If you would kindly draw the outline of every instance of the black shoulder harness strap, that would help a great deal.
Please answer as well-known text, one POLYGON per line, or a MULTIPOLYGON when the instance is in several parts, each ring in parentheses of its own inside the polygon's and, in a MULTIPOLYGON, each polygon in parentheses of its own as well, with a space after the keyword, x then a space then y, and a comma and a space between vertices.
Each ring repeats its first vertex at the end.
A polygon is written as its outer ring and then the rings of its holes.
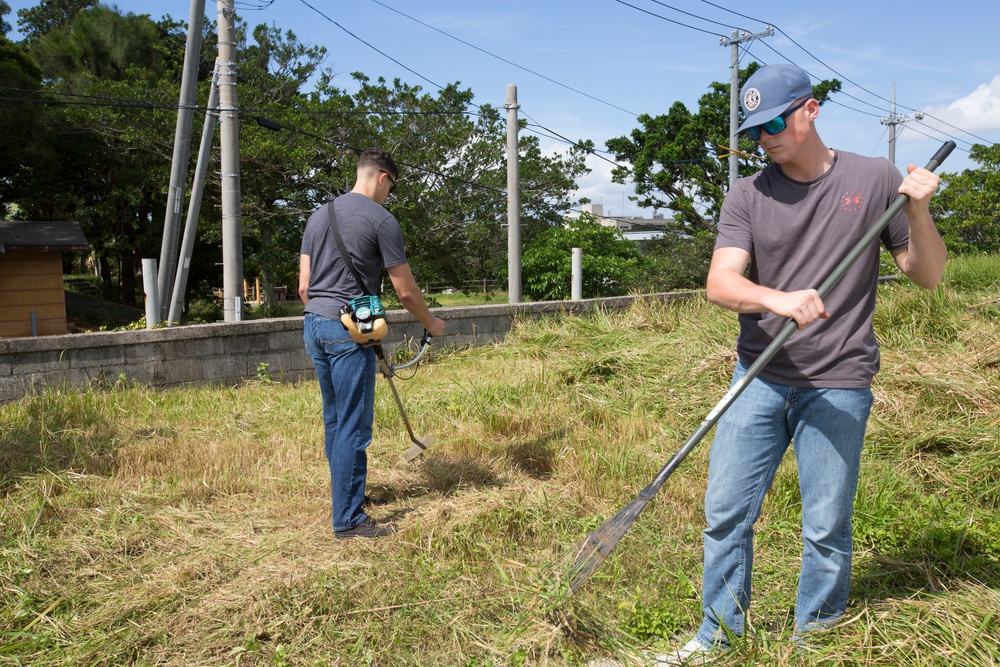
POLYGON ((372 292, 368 289, 367 285, 347 251, 337 225, 334 208, 334 202, 332 201, 328 204, 330 224, 336 243, 345 262, 350 271, 365 295, 373 296, 372 292))

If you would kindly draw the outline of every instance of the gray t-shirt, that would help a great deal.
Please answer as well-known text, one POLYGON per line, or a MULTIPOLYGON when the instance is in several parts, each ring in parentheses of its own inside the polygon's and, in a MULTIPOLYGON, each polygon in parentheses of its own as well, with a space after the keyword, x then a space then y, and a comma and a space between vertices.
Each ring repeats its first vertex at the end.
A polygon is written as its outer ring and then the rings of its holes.
POLYGON ((331 230, 329 208, 334 205, 338 227, 348 253, 372 294, 378 294, 381 269, 407 263, 401 229, 397 220, 380 205, 365 195, 351 192, 336 198, 331 204, 324 206, 311 215, 306 224, 300 252, 310 257, 310 279, 307 291, 309 299, 304 311, 339 320, 339 309, 350 300, 365 293, 344 261, 331 230))
MULTIPOLYGON (((750 252, 749 280, 784 292, 818 287, 897 197, 902 175, 887 159, 866 157, 837 151, 832 168, 816 180, 806 184, 789 179, 775 163, 751 177, 739 179, 725 199, 719 221, 716 248, 737 247, 750 252)), ((874 243, 859 258, 824 302, 831 319, 816 321, 793 335, 759 375, 766 380, 797 387, 860 388, 869 386, 879 367, 879 352, 872 324, 879 270, 879 245, 874 243)), ((788 321, 771 313, 739 314, 738 354, 743 362, 751 365, 788 321)), ((908 244, 908 218, 900 212, 881 235, 881 243, 891 251, 908 244)))

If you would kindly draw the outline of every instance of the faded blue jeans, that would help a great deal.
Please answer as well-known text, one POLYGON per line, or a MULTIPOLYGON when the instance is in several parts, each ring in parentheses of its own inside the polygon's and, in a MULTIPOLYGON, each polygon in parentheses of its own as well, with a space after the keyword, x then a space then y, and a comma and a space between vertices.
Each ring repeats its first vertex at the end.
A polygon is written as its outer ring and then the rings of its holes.
MULTIPOLYGON (((850 584, 852 549, 851 517, 858 479, 864 434, 873 399, 870 389, 815 389, 791 387, 755 378, 720 418, 710 452, 710 465, 705 507, 707 526, 704 536, 703 622, 696 637, 704 646, 727 645, 721 623, 737 636, 744 633, 745 615, 751 601, 754 524, 759 517, 764 497, 772 484, 780 462, 791 441, 795 451, 802 502, 802 561, 795 612, 796 635, 824 626, 845 613, 850 584)), ((734 383, 746 373, 747 367, 740 361, 733 376, 734 383)))
POLYGON ((349 530, 368 518, 362 507, 364 498, 367 472, 366 449, 372 440, 376 370, 374 349, 364 347, 353 341, 341 322, 307 312, 304 316, 304 340, 307 352, 314 363, 323 401, 324 447, 330 470, 332 503, 332 523, 334 531, 349 530))

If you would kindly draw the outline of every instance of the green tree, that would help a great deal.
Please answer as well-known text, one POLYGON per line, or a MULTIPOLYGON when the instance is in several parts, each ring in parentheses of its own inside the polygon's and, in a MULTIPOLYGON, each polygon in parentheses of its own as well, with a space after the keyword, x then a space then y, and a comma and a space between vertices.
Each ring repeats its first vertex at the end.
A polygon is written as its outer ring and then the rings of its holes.
POLYGON ((652 293, 679 290, 704 288, 714 246, 714 238, 706 232, 692 236, 686 235, 665 234, 660 238, 641 242, 640 247, 650 264, 649 270, 643 275, 637 286, 639 291, 652 293))
POLYGON ((35 161, 31 175, 33 188, 18 201, 24 216, 39 219, 79 219, 94 252, 95 268, 102 277, 105 296, 133 306, 139 300, 137 279, 142 257, 158 256, 158 231, 153 223, 154 214, 163 210, 174 117, 179 84, 180 63, 169 58, 184 51, 170 43, 185 37, 174 22, 154 23, 148 16, 124 15, 103 5, 78 12, 73 20, 39 36, 30 46, 30 54, 42 70, 49 91, 58 95, 58 101, 105 100, 103 104, 68 104, 47 108, 45 120, 53 148, 47 159, 35 161))
POLYGON ((72 22, 80 12, 98 4, 98 0, 42 0, 35 6, 18 10, 18 26, 26 42, 32 44, 42 37, 53 31, 64 27, 72 22))
POLYGON ((567 220, 565 226, 551 227, 539 233, 526 245, 522 258, 523 295, 532 300, 557 300, 569 298, 571 291, 571 267, 572 247, 582 248, 582 279, 583 297, 588 298, 628 294, 637 284, 650 264, 640 251, 637 244, 624 238, 618 229, 597 223, 593 216, 584 214, 575 220, 567 220))
POLYGON ((12 99, 0 101, 0 155, 4 156, 0 163, 0 216, 6 217, 9 212, 10 204, 30 190, 30 175, 34 164, 47 149, 43 122, 39 110, 39 105, 27 99, 41 88, 41 71, 31 60, 20 46, 0 36, 0 78, 6 86, 22 91, 17 95, 10 95, 12 99))
MULTIPOLYGON (((672 210, 680 230, 692 234, 702 230, 714 235, 723 198, 728 186, 728 162, 716 158, 729 143, 729 121, 730 83, 712 82, 709 87, 710 91, 700 98, 698 111, 693 113, 681 102, 675 102, 666 115, 652 116, 644 113, 637 119, 641 125, 629 135, 608 140, 607 147, 624 166, 611 170, 614 182, 623 183, 630 178, 635 182, 636 200, 639 206, 672 210)), ((814 96, 823 104, 830 94, 840 90, 841 83, 836 79, 822 82, 813 87, 814 96)), ((736 148, 750 154, 763 155, 756 143, 741 134, 736 148)), ((760 67, 757 63, 752 63, 740 72, 740 85, 760 67)), ((761 163, 744 163, 740 165, 740 175, 748 175, 758 170, 761 163)))
MULTIPOLYGON (((479 107, 473 116, 468 110, 474 94, 453 84, 433 94, 395 79, 391 84, 380 78, 374 81, 360 72, 352 75, 360 89, 350 97, 333 85, 333 75, 327 70, 304 108, 285 111, 282 122, 288 131, 281 139, 309 156, 312 162, 294 172, 294 185, 301 192, 297 199, 286 197, 283 214, 299 218, 287 226, 300 234, 305 217, 325 201, 350 189, 354 181, 357 155, 368 146, 381 146, 392 152, 401 170, 395 194, 387 206, 402 224, 411 266, 423 284, 459 285, 468 280, 495 279, 506 276, 506 125, 499 112, 488 104, 479 107)), ((564 156, 543 156, 536 137, 522 137, 519 146, 520 159, 522 238, 526 241, 538 232, 562 221, 560 212, 572 205, 567 194, 575 188, 575 179, 586 170, 583 151, 575 150, 564 156)))
MULTIPOLYGON (((358 152, 369 146, 383 146, 395 154, 402 176, 390 207, 404 226, 411 261, 422 282, 458 284, 468 279, 499 278, 506 272, 506 127, 500 112, 486 104, 471 112, 472 92, 453 84, 432 95, 400 81, 371 80, 359 72, 352 75, 358 91, 351 95, 334 85, 333 72, 320 69, 326 50, 301 44, 292 33, 262 25, 250 32, 240 23, 238 56, 240 73, 242 218, 246 277, 259 277, 265 285, 295 285, 298 267, 296 256, 305 219, 322 204, 352 187, 358 152), (275 135, 268 128, 285 128, 275 135)), ((26 217, 80 220, 91 243, 109 297, 135 302, 140 257, 158 257, 184 46, 184 26, 167 18, 157 22, 100 5, 79 10, 80 2, 43 2, 47 13, 28 16, 33 29, 29 52, 43 73, 44 88, 51 96, 43 119, 52 138, 52 155, 31 165, 31 190, 17 201, 26 217)), ((520 140, 522 221, 524 241, 562 220, 559 212, 573 205, 568 195, 586 169, 583 150, 574 149, 565 155, 542 155, 537 137, 526 136, 520 140)), ((220 247, 218 153, 209 167, 196 252, 189 277, 189 285, 218 285, 220 247)), ((203 54, 199 73, 200 99, 207 99, 211 59, 203 54)), ((212 53, 212 40, 206 39, 205 53, 212 53)), ((193 146, 200 140, 196 123, 193 146)))
POLYGON ((932 201, 932 210, 937 224, 950 251, 957 253, 970 253, 974 252, 995 253, 1000 252, 1000 143, 989 146, 975 144, 970 151, 970 158, 981 166, 977 169, 968 169, 960 173, 941 173, 943 189, 932 201))
POLYGON ((11 24, 7 21, 5 17, 11 10, 9 3, 5 0, 0 0, 0 36, 5 37, 7 33, 11 30, 11 24))

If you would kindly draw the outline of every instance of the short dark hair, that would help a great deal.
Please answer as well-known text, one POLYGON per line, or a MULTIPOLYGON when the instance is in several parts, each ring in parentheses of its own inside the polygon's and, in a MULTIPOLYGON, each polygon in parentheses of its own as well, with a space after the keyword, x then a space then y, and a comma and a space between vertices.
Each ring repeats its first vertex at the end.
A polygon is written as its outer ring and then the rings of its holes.
POLYGON ((388 172, 395 180, 398 176, 398 169, 391 155, 386 151, 374 148, 370 148, 363 151, 358 161, 357 169, 360 171, 364 169, 372 169, 376 171, 383 171, 388 172))

